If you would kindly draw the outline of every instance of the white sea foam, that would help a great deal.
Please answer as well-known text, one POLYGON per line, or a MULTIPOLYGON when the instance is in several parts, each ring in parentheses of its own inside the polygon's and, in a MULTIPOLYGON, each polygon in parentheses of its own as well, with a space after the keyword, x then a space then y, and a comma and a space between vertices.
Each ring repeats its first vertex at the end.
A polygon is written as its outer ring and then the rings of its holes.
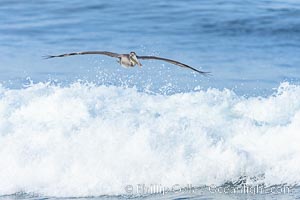
POLYGON ((286 183, 291 184, 299 184, 300 177, 300 86, 282 83, 275 94, 265 98, 259 97, 246 98, 236 95, 233 91, 213 89, 170 95, 151 94, 139 92, 134 89, 111 86, 97 86, 75 83, 66 88, 42 83, 24 89, 12 90, 0 86, 0 195, 23 191, 55 196, 81 196, 125 193, 124 187, 129 184, 161 184, 165 186, 191 184, 195 186, 214 184, 218 185, 231 180, 235 180, 242 176, 251 177, 261 176, 264 183, 269 185, 286 183))

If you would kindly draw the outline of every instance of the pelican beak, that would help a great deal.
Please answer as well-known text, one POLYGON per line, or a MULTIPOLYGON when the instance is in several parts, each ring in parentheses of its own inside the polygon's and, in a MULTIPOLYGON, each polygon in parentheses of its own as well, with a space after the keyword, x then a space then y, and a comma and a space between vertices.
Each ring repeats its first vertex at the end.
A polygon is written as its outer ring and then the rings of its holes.
POLYGON ((142 65, 137 58, 136 55, 133 55, 131 58, 132 61, 136 64, 141 67, 142 65))

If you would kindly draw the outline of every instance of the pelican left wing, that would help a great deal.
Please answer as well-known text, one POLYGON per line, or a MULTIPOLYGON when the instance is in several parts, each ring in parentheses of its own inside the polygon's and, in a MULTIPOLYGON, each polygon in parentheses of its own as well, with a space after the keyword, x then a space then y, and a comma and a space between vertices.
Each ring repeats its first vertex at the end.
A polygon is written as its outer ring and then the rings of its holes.
POLYGON ((149 59, 160 60, 165 61, 181 67, 188 68, 201 74, 204 75, 210 74, 210 72, 206 72, 198 70, 190 66, 180 62, 173 60, 165 58, 153 56, 137 56, 138 59, 151 60, 149 59))

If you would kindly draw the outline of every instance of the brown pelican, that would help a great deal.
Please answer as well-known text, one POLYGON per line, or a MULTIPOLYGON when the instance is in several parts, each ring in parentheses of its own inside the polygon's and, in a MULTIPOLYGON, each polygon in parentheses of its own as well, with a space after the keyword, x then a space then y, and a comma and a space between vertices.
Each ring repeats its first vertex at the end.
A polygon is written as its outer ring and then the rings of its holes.
POLYGON ((206 75, 210 73, 211 72, 206 72, 198 70, 190 66, 177 61, 165 58, 154 56, 139 56, 134 52, 130 52, 130 54, 119 54, 111 52, 105 51, 88 51, 84 52, 80 52, 70 53, 58 55, 54 55, 46 56, 47 60, 48 58, 63 57, 75 55, 97 54, 99 54, 117 58, 119 59, 118 62, 122 65, 126 67, 133 67, 137 65, 141 67, 142 65, 139 61, 138 59, 147 60, 152 59, 156 60, 160 60, 168 62, 181 67, 188 68, 199 73, 203 75, 206 75))

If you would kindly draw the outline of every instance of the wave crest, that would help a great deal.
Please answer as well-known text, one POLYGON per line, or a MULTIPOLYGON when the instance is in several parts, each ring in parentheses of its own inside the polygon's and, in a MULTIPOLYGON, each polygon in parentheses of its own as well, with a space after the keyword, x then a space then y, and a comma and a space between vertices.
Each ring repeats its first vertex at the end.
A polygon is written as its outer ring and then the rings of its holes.
POLYGON ((263 182, 268 185, 281 184, 298 184, 300 180, 300 147, 298 143, 300 126, 300 86, 282 83, 275 94, 265 97, 242 97, 229 90, 208 89, 187 93, 179 93, 171 95, 151 94, 140 92, 133 88, 125 88, 113 86, 99 86, 75 83, 67 87, 62 87, 41 83, 22 89, 14 90, 0 87, 0 165, 5 167, 0 167, 0 194, 10 194, 20 191, 33 192, 46 195, 67 196, 81 196, 125 193, 124 187, 129 184, 161 184, 167 186, 178 184, 190 184, 197 186, 214 184, 220 185, 232 180, 238 180, 240 176, 253 177, 263 175, 263 182))

